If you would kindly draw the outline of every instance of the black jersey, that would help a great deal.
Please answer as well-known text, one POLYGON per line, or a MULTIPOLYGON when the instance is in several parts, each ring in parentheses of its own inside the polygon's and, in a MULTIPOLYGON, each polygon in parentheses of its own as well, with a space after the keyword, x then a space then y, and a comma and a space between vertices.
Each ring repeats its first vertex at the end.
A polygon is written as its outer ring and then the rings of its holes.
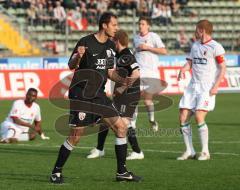
MULTIPOLYGON (((116 69, 119 75, 124 78, 131 76, 132 72, 136 69, 139 69, 139 67, 138 65, 135 57, 129 48, 124 48, 119 54, 118 52, 116 56, 117 58, 116 69)), ((128 92, 134 90, 132 89, 138 90, 140 90, 135 88, 138 88, 140 85, 140 79, 136 80, 132 87, 131 86, 128 90, 128 92)), ((115 87, 116 88, 122 85, 120 84, 116 84, 115 87)))
POLYGON ((126 48, 121 51, 121 52, 116 54, 117 60, 116 68, 118 72, 118 73, 121 77, 126 78, 127 76, 131 76, 133 70, 138 69, 139 69, 139 67, 138 65, 135 57, 129 48, 126 48))
POLYGON ((113 65, 115 53, 115 46, 113 42, 109 39, 104 43, 99 42, 96 38, 94 34, 91 34, 87 36, 80 39, 76 45, 70 58, 70 61, 74 53, 77 53, 77 50, 79 46, 83 46, 87 48, 80 62, 79 67, 75 69, 75 71, 70 88, 74 84, 78 83, 77 86, 78 87, 82 89, 85 87, 87 81, 88 85, 96 85, 96 81, 99 82, 99 73, 102 77, 101 81, 102 79, 101 86, 98 92, 104 92, 105 86, 107 79, 108 73, 108 69, 113 65), (81 69, 84 73, 84 76, 87 75, 85 81, 81 82, 77 81, 79 77, 79 76, 77 76, 79 72, 77 71, 80 71, 80 75, 81 75, 81 69), (88 76, 87 74, 88 70, 92 70, 90 71, 88 76), (96 80, 93 79, 95 78, 96 80))

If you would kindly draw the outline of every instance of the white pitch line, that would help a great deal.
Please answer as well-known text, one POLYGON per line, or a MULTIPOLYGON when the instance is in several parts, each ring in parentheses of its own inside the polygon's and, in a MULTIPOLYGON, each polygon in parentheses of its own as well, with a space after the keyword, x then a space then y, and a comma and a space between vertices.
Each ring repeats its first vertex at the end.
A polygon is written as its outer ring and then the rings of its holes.
MULTIPOLYGON (((168 142, 165 141, 161 142, 156 142, 158 143, 152 142, 143 142, 140 144, 146 145, 144 144, 148 145, 152 145, 163 144, 183 144, 183 142, 181 141, 174 141, 168 142)), ((240 141, 225 141, 227 142, 221 141, 210 141, 209 144, 240 144, 240 141)), ((192 142, 195 144, 200 144, 200 142, 192 142)), ((107 144, 113 144, 111 143, 104 143, 107 144)))
MULTIPOLYGON (((50 146, 46 146, 43 144, 16 144, 14 145, 20 146, 31 147, 35 147, 52 148, 58 148, 61 146, 55 145, 50 146)), ((177 151, 163 150, 146 149, 144 149, 144 152, 148 152, 163 153, 170 153, 177 154, 182 153, 181 151, 177 151)), ((218 152, 214 152, 210 154, 220 155, 231 156, 240 156, 240 154, 236 153, 232 153, 218 152)), ((74 148, 79 149, 88 149, 90 150, 94 147, 78 146, 74 148)), ((2 146, 9 146, 12 144, 0 144, 0 148, 2 146)), ((105 150, 109 150, 113 151, 115 149, 111 148, 105 148, 105 150)))

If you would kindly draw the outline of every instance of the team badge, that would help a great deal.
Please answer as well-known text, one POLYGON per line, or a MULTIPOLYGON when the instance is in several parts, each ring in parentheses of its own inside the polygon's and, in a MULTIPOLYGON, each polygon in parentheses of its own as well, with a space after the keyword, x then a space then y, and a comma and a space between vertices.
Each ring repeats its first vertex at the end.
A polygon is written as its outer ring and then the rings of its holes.
POLYGON ((111 53, 112 55, 111 50, 106 50, 107 56, 107 57, 111 57, 111 53))
POLYGON ((86 115, 87 114, 83 112, 79 112, 78 117, 79 115, 79 120, 81 120, 81 121, 85 119, 86 115))

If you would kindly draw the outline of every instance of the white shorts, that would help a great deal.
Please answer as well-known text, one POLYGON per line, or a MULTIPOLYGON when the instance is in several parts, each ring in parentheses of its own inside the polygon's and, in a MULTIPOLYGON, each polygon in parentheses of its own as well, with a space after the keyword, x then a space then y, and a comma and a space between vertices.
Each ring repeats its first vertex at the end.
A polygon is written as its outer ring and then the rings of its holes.
POLYGON ((215 106, 215 95, 210 97, 209 90, 201 92, 202 93, 198 92, 198 93, 195 91, 190 87, 188 87, 185 91, 180 101, 179 106, 180 109, 184 109, 183 108, 192 110, 194 112, 197 110, 209 111, 213 111, 215 106))
POLYGON ((152 94, 158 94, 166 88, 160 79, 158 75, 160 74, 152 72, 144 71, 140 71, 140 90, 152 94))
POLYGON ((29 139, 29 134, 28 132, 29 128, 25 127, 19 128, 21 127, 17 126, 13 123, 6 121, 4 121, 1 125, 1 139, 3 140, 11 138, 15 138, 19 141, 28 141, 29 139))

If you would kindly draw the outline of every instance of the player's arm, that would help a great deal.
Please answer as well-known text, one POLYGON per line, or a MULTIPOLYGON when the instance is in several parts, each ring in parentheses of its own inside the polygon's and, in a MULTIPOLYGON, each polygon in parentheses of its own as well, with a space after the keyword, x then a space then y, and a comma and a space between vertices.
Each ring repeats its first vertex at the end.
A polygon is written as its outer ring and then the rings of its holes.
POLYGON ((14 123, 18 125, 25 126, 25 127, 34 128, 34 125, 33 125, 22 120, 17 117, 11 117, 14 123))
POLYGON ((178 76, 178 81, 179 81, 184 78, 184 76, 185 72, 191 70, 192 66, 192 60, 191 59, 187 59, 187 61, 185 65, 181 68, 179 73, 178 76))
POLYGON ((88 48, 83 46, 82 46, 78 46, 80 47, 77 47, 77 51, 71 55, 71 56, 68 63, 69 69, 73 70, 74 69, 75 69, 79 66, 81 59, 82 58, 84 54, 86 49, 88 48))
POLYGON ((167 53, 167 49, 164 47, 161 48, 157 47, 151 47, 145 44, 140 44, 138 48, 138 50, 143 51, 149 51, 153 53, 158 54, 166 55, 167 53))
POLYGON ((226 70, 226 65, 224 59, 224 57, 223 56, 219 56, 219 59, 218 57, 216 58, 218 65, 218 73, 215 84, 214 85, 210 91, 210 94, 211 96, 217 94, 219 85, 225 74, 226 70))
POLYGON ((117 83, 119 83, 125 85, 126 83, 126 79, 118 75, 117 71, 114 69, 108 69, 108 78, 117 83))
POLYGON ((35 125, 34 130, 40 135, 41 139, 45 140, 49 140, 50 138, 46 136, 45 135, 42 131, 41 125, 41 121, 36 121, 35 119, 34 123, 35 125))
POLYGON ((122 94, 125 90, 128 90, 126 89, 133 85, 136 80, 140 78, 140 74, 139 69, 135 69, 134 71, 133 69, 131 76, 127 77, 126 84, 121 86, 117 88, 116 88, 115 92, 118 94, 122 94))
POLYGON ((165 48, 160 48, 152 47, 148 47, 148 51, 149 51, 156 54, 166 55, 167 53, 167 49, 165 48))

